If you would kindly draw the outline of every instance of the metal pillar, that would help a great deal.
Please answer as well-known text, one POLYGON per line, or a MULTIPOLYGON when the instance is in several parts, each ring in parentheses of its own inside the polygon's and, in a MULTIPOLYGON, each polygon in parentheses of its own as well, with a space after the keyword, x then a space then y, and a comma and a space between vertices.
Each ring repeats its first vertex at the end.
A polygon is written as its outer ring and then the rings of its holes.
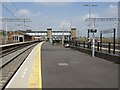
POLYGON ((102 33, 100 33, 100 51, 102 51, 102 33))
POLYGON ((62 46, 64 46, 64 33, 62 28, 62 46))
POLYGON ((99 42, 97 42, 97 51, 99 51, 99 42))
POLYGON ((114 33, 113 42, 113 54, 115 54, 115 38, 116 34, 115 36, 116 32, 116 29, 114 29, 114 33))
POLYGON ((111 44, 109 41, 108 46, 108 52, 110 55, 111 44))
POLYGON ((89 40, 90 38, 89 37, 90 29, 88 29, 87 42, 88 40, 88 49, 90 46, 89 40))
POLYGON ((89 33, 90 29, 88 29, 88 35, 87 36, 89 42, 89 33))

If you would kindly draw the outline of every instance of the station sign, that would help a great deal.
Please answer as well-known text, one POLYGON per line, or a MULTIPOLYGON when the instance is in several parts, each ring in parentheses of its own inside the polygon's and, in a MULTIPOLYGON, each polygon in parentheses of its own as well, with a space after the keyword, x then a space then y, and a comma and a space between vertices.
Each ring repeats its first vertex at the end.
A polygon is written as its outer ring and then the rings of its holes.
POLYGON ((110 30, 100 31, 101 34, 109 33, 113 33, 114 31, 114 29, 110 30))
POLYGON ((88 29, 90 33, 96 33, 97 31, 97 29, 88 29))

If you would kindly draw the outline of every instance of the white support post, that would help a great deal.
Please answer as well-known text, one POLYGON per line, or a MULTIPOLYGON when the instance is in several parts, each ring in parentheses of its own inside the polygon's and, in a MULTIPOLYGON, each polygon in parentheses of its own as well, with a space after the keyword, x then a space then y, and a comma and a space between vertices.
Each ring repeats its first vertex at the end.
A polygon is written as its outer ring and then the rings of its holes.
POLYGON ((93 31, 93 35, 92 44, 92 57, 96 56, 95 55, 95 40, 94 33, 93 31))

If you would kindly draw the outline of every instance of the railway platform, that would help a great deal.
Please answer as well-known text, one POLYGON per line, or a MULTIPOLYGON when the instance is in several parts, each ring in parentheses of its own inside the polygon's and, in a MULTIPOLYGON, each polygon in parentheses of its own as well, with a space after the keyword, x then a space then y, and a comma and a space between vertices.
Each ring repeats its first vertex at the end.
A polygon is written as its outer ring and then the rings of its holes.
POLYGON ((16 73, 10 81, 6 87, 6 89, 9 88, 113 88, 113 90, 118 90, 114 88, 118 88, 118 64, 113 63, 100 58, 94 57, 94 58, 87 54, 82 53, 78 51, 69 48, 65 48, 60 46, 54 45, 54 47, 51 43, 47 42, 42 42, 35 47, 29 55, 16 73))
POLYGON ((42 85, 41 80, 42 82, 41 78, 42 80, 41 75, 41 64, 40 60, 41 62, 41 57, 40 53, 41 53, 40 51, 42 43, 41 43, 37 45, 31 52, 21 66, 10 81, 6 87, 6 89, 9 88, 42 88, 42 85))

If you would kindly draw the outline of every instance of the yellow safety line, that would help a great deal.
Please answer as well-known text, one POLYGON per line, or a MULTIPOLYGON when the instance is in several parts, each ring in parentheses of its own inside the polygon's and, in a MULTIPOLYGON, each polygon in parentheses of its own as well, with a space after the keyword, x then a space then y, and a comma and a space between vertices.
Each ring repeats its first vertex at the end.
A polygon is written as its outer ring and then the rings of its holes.
POLYGON ((35 49, 35 56, 34 57, 35 59, 32 66, 32 71, 29 79, 28 86, 30 88, 39 88, 41 90, 42 88, 42 72, 41 59, 41 45, 44 43, 42 42, 36 46, 35 49))
POLYGON ((39 57, 39 81, 40 83, 39 82, 40 86, 39 84, 40 90, 42 89, 42 69, 41 56, 41 47, 43 43, 44 42, 40 43, 38 51, 39 51, 39 55, 38 53, 39 57))

